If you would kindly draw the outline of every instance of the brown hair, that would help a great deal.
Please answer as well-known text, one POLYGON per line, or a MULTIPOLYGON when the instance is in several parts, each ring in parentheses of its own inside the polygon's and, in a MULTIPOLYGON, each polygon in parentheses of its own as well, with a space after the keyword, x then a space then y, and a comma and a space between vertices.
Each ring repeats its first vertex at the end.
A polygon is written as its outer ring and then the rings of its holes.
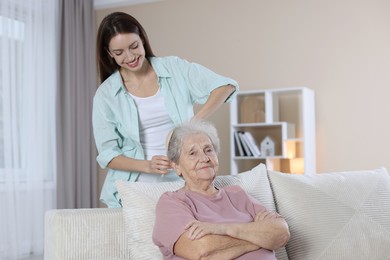
POLYGON ((127 33, 134 33, 138 35, 141 39, 143 43, 145 51, 145 55, 147 59, 155 56, 152 50, 146 33, 144 29, 140 23, 133 17, 127 13, 119 12, 115 12, 106 16, 102 21, 99 27, 97 34, 97 44, 96 48, 97 56, 97 68, 101 84, 105 80, 114 72, 119 68, 118 64, 115 61, 108 53, 108 45, 112 38, 118 34, 127 33))

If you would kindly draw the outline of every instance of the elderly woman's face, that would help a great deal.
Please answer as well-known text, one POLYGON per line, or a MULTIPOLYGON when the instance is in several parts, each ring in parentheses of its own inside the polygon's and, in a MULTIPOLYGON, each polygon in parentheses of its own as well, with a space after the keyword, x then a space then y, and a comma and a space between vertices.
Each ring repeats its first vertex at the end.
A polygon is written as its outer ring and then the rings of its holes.
POLYGON ((187 184, 195 184, 201 181, 209 180, 212 181, 216 176, 218 172, 218 164, 219 166, 217 155, 211 142, 208 136, 204 134, 196 134, 186 137, 183 141, 181 152, 178 164, 176 164, 175 169, 178 175, 182 175, 185 180, 187 184))

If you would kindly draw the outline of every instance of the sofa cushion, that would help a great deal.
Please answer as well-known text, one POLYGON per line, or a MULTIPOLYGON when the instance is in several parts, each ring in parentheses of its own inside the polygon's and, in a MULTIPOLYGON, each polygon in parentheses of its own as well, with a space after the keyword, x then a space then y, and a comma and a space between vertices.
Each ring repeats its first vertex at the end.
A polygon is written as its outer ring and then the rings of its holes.
MULTIPOLYGON (((127 238, 123 229, 124 224, 123 219, 123 212, 121 208, 83 208, 81 209, 54 209, 46 211, 45 216, 44 259, 49 260, 81 259, 96 260, 124 260, 129 259, 127 247, 127 238)), ((42 258, 33 258, 37 260, 42 258)), ((27 259, 33 259, 28 257, 27 259)))
POLYGON ((269 171, 269 178, 273 192, 278 212, 285 218, 289 225, 291 238, 286 247, 289 260, 322 259, 388 259, 390 254, 390 178, 385 168, 363 171, 326 173, 313 175, 295 175, 269 171))
MULTIPOLYGON (((131 259, 161 259, 161 255, 158 247, 153 244, 152 239, 152 235, 155 218, 155 206, 160 196, 167 191, 173 191, 179 189, 184 186, 184 181, 156 183, 128 182, 120 180, 116 182, 119 194, 122 201, 125 226, 125 230, 128 238, 128 248, 130 252, 131 259)), ((250 195, 257 199, 266 207, 272 210, 275 210, 274 202, 267 175, 266 169, 264 164, 260 164, 251 170, 237 175, 230 175, 218 176, 214 182, 216 187, 222 187, 228 185, 239 185, 250 195)), ((287 259, 284 247, 276 253, 282 256, 280 259, 287 259)))

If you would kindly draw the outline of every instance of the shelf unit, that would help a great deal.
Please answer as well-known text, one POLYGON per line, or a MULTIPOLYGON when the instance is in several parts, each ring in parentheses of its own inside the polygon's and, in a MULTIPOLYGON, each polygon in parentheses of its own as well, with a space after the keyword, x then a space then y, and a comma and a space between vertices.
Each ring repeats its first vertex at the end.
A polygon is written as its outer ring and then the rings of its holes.
POLYGON ((315 124, 315 114, 314 91, 306 87, 292 87, 290 88, 246 91, 240 91, 230 105, 230 114, 231 174, 236 174, 244 171, 249 170, 261 162, 266 164, 268 169, 290 173, 295 173, 314 174, 316 170, 315 124), (275 152, 273 156, 240 156, 234 137, 235 131, 243 131, 250 132, 253 136, 258 147, 262 140, 267 136, 271 138, 275 145, 275 152))

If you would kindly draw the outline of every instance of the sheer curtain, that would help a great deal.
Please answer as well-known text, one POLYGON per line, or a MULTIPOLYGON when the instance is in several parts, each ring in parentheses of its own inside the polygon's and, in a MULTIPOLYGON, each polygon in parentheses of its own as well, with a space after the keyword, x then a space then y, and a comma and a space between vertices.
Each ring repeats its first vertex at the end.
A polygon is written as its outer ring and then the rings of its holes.
POLYGON ((0 218, 0 259, 16 259, 33 254, 43 254, 44 232, 44 211, 55 207, 56 197, 56 169, 55 94, 56 88, 56 52, 57 0, 0 0, 0 55, 1 59, 0 72, 0 218))

